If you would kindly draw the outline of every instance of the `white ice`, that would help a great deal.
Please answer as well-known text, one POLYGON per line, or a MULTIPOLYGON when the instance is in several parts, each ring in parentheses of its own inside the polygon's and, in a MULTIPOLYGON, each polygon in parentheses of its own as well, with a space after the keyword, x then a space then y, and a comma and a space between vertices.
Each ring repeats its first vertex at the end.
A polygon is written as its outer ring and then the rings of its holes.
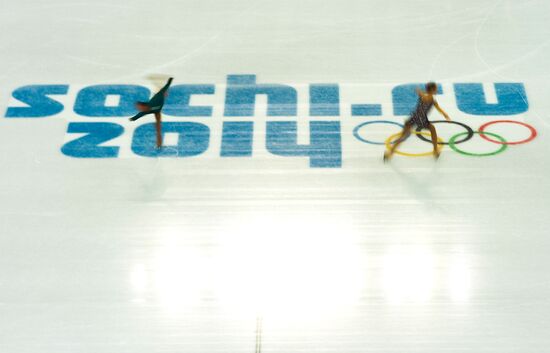
MULTIPOLYGON (((550 352, 550 185, 549 128, 550 94, 550 1, 544 0, 446 0, 432 1, 392 0, 171 0, 0 1, 0 353, 129 353, 184 352, 188 353, 295 352, 550 352), (221 158, 214 153, 195 158, 160 158, 72 159, 60 153, 68 121, 76 119, 71 110, 76 87, 105 83, 145 84, 149 74, 171 74, 180 83, 224 83, 228 74, 256 74, 262 82, 301 85, 325 82, 365 88, 366 98, 381 99, 396 84, 434 80, 448 85, 459 82, 524 82, 531 108, 521 119, 537 128, 539 138, 493 158, 470 158, 445 150, 439 162, 396 156, 390 165, 381 164, 382 147, 360 144, 349 132, 364 119, 346 116, 344 167, 335 169, 311 169, 304 158, 276 157, 265 152, 259 132, 253 158, 221 158), (13 89, 27 84, 71 84, 62 118, 4 119, 13 89), (261 348, 258 344, 257 328, 261 328, 261 348)), ((221 114, 210 122, 214 144, 219 146, 221 114)), ((441 103, 455 117, 459 111, 444 96, 441 103)))

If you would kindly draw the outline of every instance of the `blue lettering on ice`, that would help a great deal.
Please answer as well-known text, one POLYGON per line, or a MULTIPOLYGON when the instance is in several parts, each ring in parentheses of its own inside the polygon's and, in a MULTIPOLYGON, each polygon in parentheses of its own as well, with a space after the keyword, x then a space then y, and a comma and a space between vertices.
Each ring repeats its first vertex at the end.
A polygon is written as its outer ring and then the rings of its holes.
POLYGON ((297 112, 297 93, 294 88, 289 86, 276 84, 256 84, 256 75, 228 75, 225 102, 225 116, 253 116, 255 107, 256 95, 261 94, 267 95, 268 101, 267 116, 296 116, 297 112))
POLYGON ((18 100, 28 105, 28 107, 8 107, 5 116, 9 118, 20 118, 18 117, 31 118, 51 116, 61 112, 64 108, 61 103, 47 96, 50 95, 65 95, 68 91, 68 85, 31 85, 18 88, 11 95, 18 100))
MULTIPOLYGON (((424 89, 424 84, 420 83, 414 83, 410 84, 404 84, 396 86, 392 89, 393 112, 395 116, 402 116, 411 114, 415 107, 418 101, 418 96, 416 92, 416 88, 424 89)), ((438 88, 437 93, 442 95, 443 91, 441 85, 437 85, 438 88)))
POLYGON ((225 157, 241 157, 252 156, 253 138, 253 122, 243 122, 224 122, 223 125, 222 139, 220 156, 225 157))
POLYGON ((150 91, 146 87, 135 85, 97 85, 84 88, 77 95, 74 107, 74 111, 79 115, 91 117, 115 117, 130 116, 136 113, 135 104, 138 101, 148 101, 150 97, 150 91), (120 97, 118 106, 105 106, 106 100, 108 95, 117 95, 120 97))
POLYGON ((352 116, 381 116, 382 114, 382 108, 380 104, 354 104, 351 106, 352 110, 352 116))
POLYGON ((201 123, 187 122, 166 122, 162 124, 162 132, 163 136, 168 133, 178 133, 178 144, 173 146, 167 145, 160 149, 156 149, 156 134, 155 123, 149 123, 138 126, 134 132, 131 150, 138 155, 148 157, 189 157, 199 155, 206 151, 209 146, 210 132, 209 127, 201 123))
POLYGON ((339 86, 336 84, 312 84, 309 86, 310 104, 310 116, 340 116, 340 105, 339 86))
POLYGON ((101 144, 111 140, 123 134, 124 128, 120 125, 115 123, 97 122, 71 122, 68 126, 67 132, 70 133, 80 134, 85 133, 86 135, 69 142, 62 146, 61 150, 63 154, 71 157, 82 158, 117 158, 119 151, 119 146, 98 146, 101 144))
POLYGON ((312 121, 309 123, 310 133, 310 145, 299 145, 297 142, 297 123, 293 121, 271 121, 267 122, 266 133, 266 148, 270 153, 281 156, 305 156, 310 158, 310 167, 321 168, 337 168, 342 166, 342 154, 340 124, 338 121, 312 121))
POLYGON ((456 83, 454 86, 458 109, 468 114, 485 116, 490 115, 514 115, 523 113, 527 111, 529 107, 524 86, 522 83, 496 83, 494 84, 498 102, 494 104, 487 103, 482 84, 478 83, 456 83))
POLYGON ((185 117, 198 116, 212 116, 212 106, 192 106, 189 104, 192 95, 210 95, 215 93, 215 86, 211 84, 206 84, 202 85, 196 84, 187 84, 185 85, 175 85, 170 88, 168 98, 166 99, 166 103, 163 109, 163 113, 167 115, 185 117))

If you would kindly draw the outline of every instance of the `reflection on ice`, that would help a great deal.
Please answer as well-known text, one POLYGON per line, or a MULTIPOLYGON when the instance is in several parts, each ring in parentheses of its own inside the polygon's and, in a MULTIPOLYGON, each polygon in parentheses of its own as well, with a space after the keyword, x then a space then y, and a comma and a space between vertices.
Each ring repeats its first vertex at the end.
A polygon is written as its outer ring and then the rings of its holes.
POLYGON ((208 286, 208 281, 210 277, 209 259, 205 257, 200 248, 187 246, 178 240, 178 232, 163 234, 159 239, 160 244, 153 256, 153 261, 149 264, 138 263, 134 266, 130 274, 130 281, 135 297, 134 302, 143 302, 147 300, 153 300, 168 313, 175 315, 180 314, 184 311, 190 310, 199 304, 204 291, 208 286))
POLYGON ((429 246, 395 246, 390 248, 385 255, 382 270, 382 281, 385 297, 390 304, 425 304, 429 303, 437 291, 441 289, 443 297, 457 303, 467 302, 471 295, 470 264, 466 255, 458 252, 449 258, 445 258, 441 263, 436 263, 435 256, 429 246))
MULTIPOLYGON (((136 263, 129 276, 136 303, 152 299, 169 312, 176 315, 197 307, 208 296, 220 305, 222 311, 244 318, 260 315, 273 322, 313 320, 347 312, 357 307, 361 299, 377 297, 376 284, 366 285, 371 277, 365 254, 361 249, 353 228, 339 222, 287 218, 283 221, 272 219, 257 219, 253 222, 227 224, 217 236, 214 249, 184 243, 177 232, 163 234, 150 264, 136 263), (365 287, 372 288, 370 294, 365 287)), ((382 257, 382 266, 375 276, 381 279, 382 298, 390 304, 428 304, 436 294, 457 303, 468 301, 471 295, 471 265, 463 252, 456 252, 438 262, 431 248, 424 245, 395 245, 390 247, 382 257)))
POLYGON ((451 259, 451 265, 448 278, 450 297, 455 302, 465 302, 469 300, 471 292, 471 279, 470 266, 464 254, 456 254, 451 259))
POLYGON ((321 220, 278 221, 263 219, 250 224, 232 226, 219 240, 220 247, 216 262, 220 299, 229 310, 237 310, 246 315, 256 313, 272 319, 280 318, 297 320, 310 319, 351 308, 358 301, 365 279, 363 262, 352 231, 342 224, 335 224, 321 220))
POLYGON ((410 301, 418 303, 423 303, 427 302, 431 299, 434 280, 434 260, 433 255, 429 248, 422 247, 418 246, 411 249, 396 246, 390 249, 385 256, 383 267, 383 286, 386 297, 390 303, 398 303, 410 301))
POLYGON ((134 302, 144 302, 144 297, 143 297, 146 292, 148 283, 148 276, 146 270, 145 265, 141 264, 135 264, 130 275, 130 282, 133 289, 135 293, 135 297, 134 302))

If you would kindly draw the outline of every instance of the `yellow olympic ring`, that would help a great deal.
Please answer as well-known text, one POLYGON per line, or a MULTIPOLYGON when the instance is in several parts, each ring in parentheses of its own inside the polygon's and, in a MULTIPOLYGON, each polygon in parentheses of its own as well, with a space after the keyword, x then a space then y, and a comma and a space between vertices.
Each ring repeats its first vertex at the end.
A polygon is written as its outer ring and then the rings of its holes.
MULTIPOLYGON (((433 154, 433 150, 429 152, 421 153, 408 153, 395 150, 395 154, 411 157, 417 157, 432 156, 433 154)), ((399 137, 401 136, 401 132, 389 136, 386 140, 385 143, 387 149, 390 149, 393 142, 394 138, 399 137)), ((431 137, 431 133, 427 132, 410 131, 412 132, 410 133, 425 135, 423 136, 431 137)), ((444 145, 440 144, 438 144, 438 151, 442 150, 444 145)), ((438 142, 443 142, 443 140, 442 139, 438 137, 438 142)))

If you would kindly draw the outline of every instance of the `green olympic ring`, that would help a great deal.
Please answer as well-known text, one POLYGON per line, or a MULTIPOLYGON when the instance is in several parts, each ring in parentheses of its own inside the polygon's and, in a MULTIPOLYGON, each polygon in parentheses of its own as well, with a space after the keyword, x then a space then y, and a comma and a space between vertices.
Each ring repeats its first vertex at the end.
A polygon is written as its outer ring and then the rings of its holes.
POLYGON ((450 148, 456 152, 463 155, 477 157, 493 156, 500 153, 504 152, 508 146, 506 143, 507 141, 501 136, 494 133, 484 132, 475 131, 474 134, 485 134, 493 137, 497 139, 501 142, 500 147, 496 151, 485 153, 473 153, 461 150, 457 147, 455 143, 456 139, 464 135, 468 135, 468 132, 462 132, 455 135, 450 138, 448 143, 450 148))

